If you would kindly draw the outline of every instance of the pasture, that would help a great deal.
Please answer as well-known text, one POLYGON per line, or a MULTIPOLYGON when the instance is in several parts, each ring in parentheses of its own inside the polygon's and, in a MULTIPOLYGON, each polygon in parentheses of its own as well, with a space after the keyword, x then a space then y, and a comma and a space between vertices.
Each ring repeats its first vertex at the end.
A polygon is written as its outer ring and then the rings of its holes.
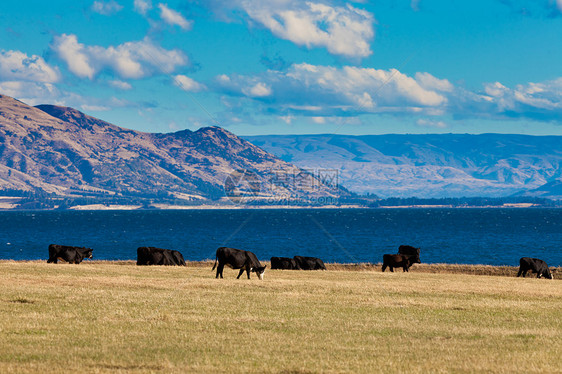
POLYGON ((79 265, 2 261, 0 267, 0 372, 108 372, 273 373, 472 372, 507 373, 523 371, 551 373, 562 372, 562 281, 554 280, 415 271, 415 265, 410 273, 395 272, 334 270, 316 272, 267 270, 263 282, 256 278, 236 280, 237 271, 225 268, 223 280, 215 279, 210 265, 184 267, 138 267, 132 263, 86 262, 79 265))

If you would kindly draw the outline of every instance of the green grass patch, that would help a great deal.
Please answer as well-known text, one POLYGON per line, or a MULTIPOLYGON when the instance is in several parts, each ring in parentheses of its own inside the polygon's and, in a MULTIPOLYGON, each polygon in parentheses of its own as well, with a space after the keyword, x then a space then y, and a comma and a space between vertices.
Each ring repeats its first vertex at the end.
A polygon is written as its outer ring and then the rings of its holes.
POLYGON ((209 267, 138 267, 132 264, 86 263, 78 265, 61 264, 2 262, 0 270, 0 372, 226 372, 293 373, 342 372, 357 373, 386 372, 498 372, 561 372, 562 340, 562 281, 541 279, 424 272, 333 271, 315 272, 267 270, 264 281, 236 279, 237 271, 225 269, 225 279, 217 280, 209 267))

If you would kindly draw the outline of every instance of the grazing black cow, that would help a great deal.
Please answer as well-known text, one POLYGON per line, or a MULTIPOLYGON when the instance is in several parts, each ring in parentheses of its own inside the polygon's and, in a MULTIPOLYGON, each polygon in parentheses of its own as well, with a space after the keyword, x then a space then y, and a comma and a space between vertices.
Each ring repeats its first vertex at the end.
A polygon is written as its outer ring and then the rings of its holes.
POLYGON ((182 266, 186 266, 186 264, 182 254, 178 251, 174 250, 163 249, 154 247, 139 247, 137 250, 137 265, 167 265, 171 266, 175 265, 182 266))
POLYGON ((295 260, 296 259, 284 257, 271 257, 271 269, 277 269, 296 270, 300 270, 300 268, 295 260))
POLYGON ((527 271, 531 270, 531 272, 537 274, 537 278, 541 278, 543 276, 548 279, 554 279, 548 267, 547 263, 542 260, 534 258, 524 257, 520 259, 520 267, 517 276, 518 277, 522 275, 525 278, 527 271))
POLYGON ((254 253, 247 251, 225 247, 219 247, 216 252, 216 260, 212 269, 213 271, 217 265, 218 260, 218 266, 216 274, 216 278, 223 278, 223 270, 225 265, 234 269, 240 269, 237 280, 246 270, 248 279, 250 279, 250 272, 255 272, 260 280, 263 280, 263 276, 266 266, 262 266, 254 253))
POLYGON ((420 256, 420 248, 416 248, 412 246, 406 245, 400 245, 399 248, 398 254, 411 256, 415 257, 411 260, 415 263, 421 263, 420 256))
POLYGON ((294 256, 294 260, 295 260, 299 268, 303 270, 326 270, 326 268, 322 260, 318 258, 314 257, 294 256))
POLYGON ((85 258, 92 258, 92 249, 83 247, 68 246, 62 245, 52 244, 48 246, 49 254, 49 258, 46 263, 58 263, 58 259, 65 261, 69 263, 78 264, 85 258))
POLYGON ((411 256, 398 254, 383 254, 383 261, 382 272, 384 272, 388 266, 391 272, 393 272, 394 267, 402 267, 404 272, 408 272, 412 264, 416 262, 415 256, 411 256))

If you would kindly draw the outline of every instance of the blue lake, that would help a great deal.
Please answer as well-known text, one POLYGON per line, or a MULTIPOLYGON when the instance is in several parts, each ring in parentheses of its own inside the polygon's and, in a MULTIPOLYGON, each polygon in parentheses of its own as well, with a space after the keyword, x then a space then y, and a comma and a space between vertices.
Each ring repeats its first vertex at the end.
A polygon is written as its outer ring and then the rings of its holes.
POLYGON ((214 259, 216 248, 222 246, 251 250, 262 260, 268 260, 272 256, 287 256, 301 255, 320 257, 326 262, 381 262, 383 253, 396 253, 400 243, 421 247, 421 262, 503 265, 517 265, 520 257, 525 256, 541 258, 551 266, 562 266, 562 209, 530 209, 275 209, 229 210, 143 211, 56 211, 0 212, 0 259, 29 260, 48 259, 48 245, 52 243, 90 247, 94 249, 94 258, 104 260, 121 260, 136 259, 136 248, 140 246, 153 246, 179 250, 187 260, 214 259))

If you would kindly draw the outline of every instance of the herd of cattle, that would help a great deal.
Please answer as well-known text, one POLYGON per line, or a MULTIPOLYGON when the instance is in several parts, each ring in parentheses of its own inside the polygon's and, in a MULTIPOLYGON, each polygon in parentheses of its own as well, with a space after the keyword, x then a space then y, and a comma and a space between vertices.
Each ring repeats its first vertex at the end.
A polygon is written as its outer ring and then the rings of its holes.
MULTIPOLYGON (((219 247, 216 252, 216 258, 212 270, 216 269, 216 278, 223 278, 223 270, 226 265, 233 269, 240 270, 237 279, 246 271, 249 280, 251 271, 256 273, 259 279, 263 279, 266 266, 262 266, 254 252, 225 247, 219 247)), ((138 247, 137 252, 137 265, 172 265, 187 266, 183 256, 179 251, 152 247, 138 247)), ((421 263, 420 256, 420 249, 407 245, 400 245, 398 254, 384 254, 382 269, 383 273, 388 267, 392 273, 395 268, 402 268, 404 272, 408 272, 410 267, 416 263, 421 263)), ((314 257, 294 256, 293 258, 285 257, 271 257, 271 269, 300 270, 326 270, 324 263, 321 259, 314 257)), ((48 249, 49 253, 48 263, 57 263, 59 259, 69 263, 78 264, 85 258, 91 259, 93 250, 89 248, 51 244, 48 249)), ((543 260, 523 256, 520 260, 520 265, 517 277, 521 276, 525 277, 528 271, 537 274, 537 278, 554 279, 547 265, 543 260)))

